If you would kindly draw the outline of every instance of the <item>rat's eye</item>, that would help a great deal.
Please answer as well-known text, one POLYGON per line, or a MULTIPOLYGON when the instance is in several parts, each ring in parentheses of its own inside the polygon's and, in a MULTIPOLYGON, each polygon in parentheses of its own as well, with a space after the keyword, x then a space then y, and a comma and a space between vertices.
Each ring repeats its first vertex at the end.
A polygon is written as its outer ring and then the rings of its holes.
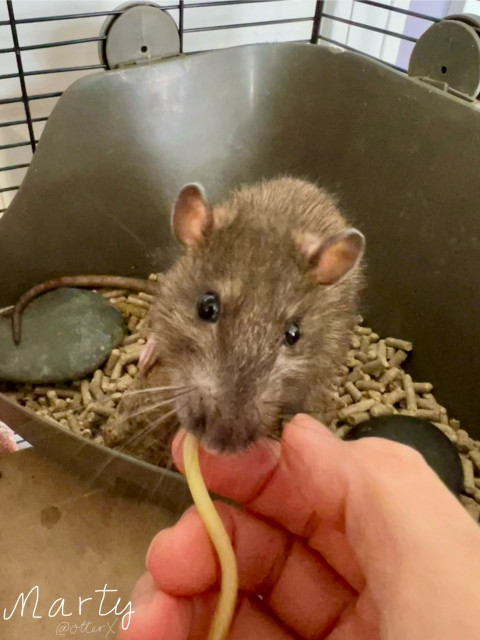
POLYGON ((285 344, 289 346, 294 345, 298 341, 301 336, 301 333, 299 325, 297 322, 291 322, 286 329, 284 337, 285 344))
POLYGON ((200 299, 197 304, 197 311, 199 318, 205 321, 213 323, 217 321, 220 311, 220 302, 218 294, 214 292, 206 292, 200 299))

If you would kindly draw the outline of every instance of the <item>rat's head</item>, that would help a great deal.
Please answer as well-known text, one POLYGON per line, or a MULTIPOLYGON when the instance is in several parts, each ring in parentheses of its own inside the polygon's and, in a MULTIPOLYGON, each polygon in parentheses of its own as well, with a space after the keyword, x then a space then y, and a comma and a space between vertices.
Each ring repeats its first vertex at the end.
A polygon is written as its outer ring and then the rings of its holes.
POLYGON ((282 420, 300 411, 313 411, 319 408, 310 406, 336 373, 348 344, 359 277, 358 263, 365 243, 362 234, 348 227, 329 196, 312 185, 296 180, 282 179, 239 190, 227 201, 215 207, 210 206, 200 184, 187 185, 181 191, 173 208, 172 225, 175 236, 185 247, 185 254, 160 278, 158 295, 152 307, 151 334, 141 361, 153 386, 156 379, 167 380, 174 396, 172 403, 182 425, 198 437, 204 446, 212 450, 232 452, 241 450, 261 436, 270 434, 282 420))

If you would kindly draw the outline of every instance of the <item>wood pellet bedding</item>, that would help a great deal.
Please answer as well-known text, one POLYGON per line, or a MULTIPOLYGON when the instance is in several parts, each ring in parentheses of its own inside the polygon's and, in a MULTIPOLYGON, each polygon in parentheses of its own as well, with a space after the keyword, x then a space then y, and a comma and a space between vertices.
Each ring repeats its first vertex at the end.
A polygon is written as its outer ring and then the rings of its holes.
MULTIPOLYGON (((166 466, 170 466, 170 441, 178 425, 174 422, 163 423, 161 429, 150 433, 148 438, 135 438, 140 446, 124 448, 123 441, 130 435, 115 426, 119 403, 127 390, 134 389, 139 357, 147 336, 147 316, 152 298, 148 293, 131 294, 122 290, 98 291, 125 315, 128 333, 119 348, 113 350, 104 366, 89 377, 69 384, 47 386, 0 384, 0 392, 42 417, 53 419, 63 427, 94 442, 125 451, 140 458, 166 466), (155 451, 152 459, 152 446, 155 451)), ((351 428, 372 417, 396 414, 420 417, 429 420, 455 444, 461 456, 464 475, 464 490, 459 499, 474 519, 480 521, 480 441, 473 440, 455 418, 449 416, 447 410, 435 400, 432 383, 414 381, 402 368, 413 348, 411 342, 391 337, 383 339, 370 328, 356 325, 351 340, 351 347, 341 371, 338 388, 335 394, 339 409, 329 426, 336 435, 343 437, 351 428)))

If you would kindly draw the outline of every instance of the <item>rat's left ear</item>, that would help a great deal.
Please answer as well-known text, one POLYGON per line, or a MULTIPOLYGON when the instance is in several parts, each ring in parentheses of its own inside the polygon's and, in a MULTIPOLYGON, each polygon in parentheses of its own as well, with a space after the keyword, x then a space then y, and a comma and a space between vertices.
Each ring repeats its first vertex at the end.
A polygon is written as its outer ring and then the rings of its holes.
POLYGON ((213 217, 211 208, 206 199, 205 192, 201 184, 195 183, 184 185, 179 193, 175 202, 172 214, 172 226, 174 234, 179 241, 184 245, 188 247, 193 247, 202 242, 205 236, 213 228, 213 217))
POLYGON ((365 246, 365 239, 362 233, 354 228, 351 228, 333 237, 323 241, 313 234, 307 233, 299 234, 295 239, 297 247, 306 259, 312 271, 314 278, 319 284, 330 285, 339 281, 355 267, 363 255, 365 246))

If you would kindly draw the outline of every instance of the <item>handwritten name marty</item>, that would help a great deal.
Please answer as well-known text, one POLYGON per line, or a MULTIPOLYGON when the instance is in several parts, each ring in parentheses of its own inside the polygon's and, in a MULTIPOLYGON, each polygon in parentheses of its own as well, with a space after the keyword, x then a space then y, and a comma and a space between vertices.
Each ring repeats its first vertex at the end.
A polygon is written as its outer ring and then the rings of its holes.
MULTIPOLYGON (((106 610, 111 602, 106 604, 107 594, 117 593, 118 589, 108 589, 106 584, 102 589, 98 589, 93 593, 101 595, 86 598, 78 597, 78 606, 68 608, 64 598, 58 598, 51 604, 46 615, 52 619, 59 615, 63 618, 69 617, 77 613, 81 616, 86 613, 83 608, 86 602, 92 603, 85 606, 90 609, 95 606, 95 612, 100 616, 107 616, 113 614, 121 617, 123 630, 127 629, 130 623, 131 616, 134 612, 130 601, 121 609, 121 604, 122 598, 117 598, 116 603, 110 609, 106 610)), ((24 592, 21 592, 12 608, 8 614, 7 608, 3 608, 3 620, 10 620, 18 610, 20 617, 24 616, 26 604, 30 598, 31 612, 31 617, 39 619, 45 616, 38 613, 40 594, 40 590, 38 584, 30 589, 26 596, 24 592)))

